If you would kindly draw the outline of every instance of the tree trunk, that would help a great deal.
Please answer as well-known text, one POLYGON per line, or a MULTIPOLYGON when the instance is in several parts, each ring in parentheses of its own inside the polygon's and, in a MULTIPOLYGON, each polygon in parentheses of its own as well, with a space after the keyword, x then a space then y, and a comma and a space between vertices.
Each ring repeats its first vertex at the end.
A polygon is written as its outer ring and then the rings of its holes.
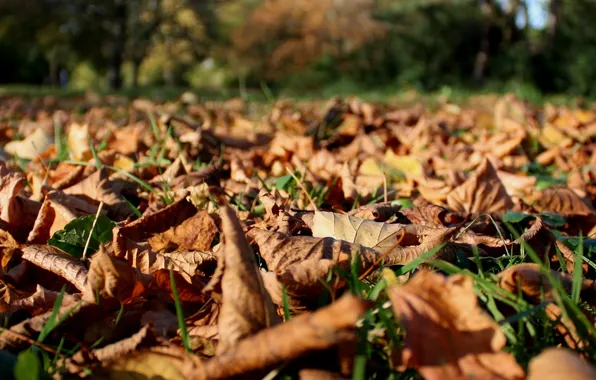
POLYGON ((558 27, 558 22, 560 14, 562 4, 561 0, 552 0, 550 1, 547 28, 547 32, 550 38, 554 37, 557 31, 558 27))
POLYGON ((490 47, 490 38, 489 34, 492 21, 492 8, 489 0, 481 0, 479 1, 483 18, 483 28, 480 46, 479 50, 476 55, 473 76, 474 82, 478 85, 482 85, 484 82, 486 67, 489 59, 490 47))
POLYGON ((140 67, 142 63, 142 60, 135 60, 133 61, 132 76, 132 87, 134 88, 138 88, 138 83, 139 77, 140 67))
POLYGON ((127 5, 125 2, 119 2, 114 12, 114 19, 112 29, 112 39, 108 71, 108 82, 110 90, 117 90, 122 88, 122 75, 121 73, 126 44, 127 5))
POLYGON ((121 47, 119 42, 115 42, 112 49, 108 71, 108 81, 110 90, 117 90, 122 88, 122 79, 121 70, 123 62, 123 58, 122 57, 124 48, 122 43, 121 47))

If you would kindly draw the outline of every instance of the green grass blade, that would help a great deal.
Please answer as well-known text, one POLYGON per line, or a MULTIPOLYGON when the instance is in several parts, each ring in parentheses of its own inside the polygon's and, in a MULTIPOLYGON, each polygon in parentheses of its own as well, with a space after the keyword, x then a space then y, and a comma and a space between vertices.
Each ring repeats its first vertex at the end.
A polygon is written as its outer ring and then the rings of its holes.
POLYGON ((396 271, 396 275, 399 276, 407 273, 414 269, 432 257, 436 254, 443 248, 445 244, 444 243, 439 245, 424 253, 416 259, 405 265, 400 268, 396 271))
POLYGON ((184 348, 189 353, 193 352, 192 351, 190 340, 186 326, 184 316, 184 314, 179 296, 175 281, 173 267, 170 262, 170 279, 175 305, 177 318, 181 336, 184 348))
POLYGON ((576 249, 576 256, 574 262, 574 267, 572 287, 572 293, 571 298, 575 304, 579 302, 580 295, 583 279, 583 272, 582 268, 583 260, 583 238, 581 232, 579 238, 579 243, 576 249))
POLYGON ((57 297, 53 307, 52 312, 46 323, 41 330, 37 340, 41 344, 47 336, 58 326, 57 320, 58 314, 61 307, 66 287, 63 286, 57 297))

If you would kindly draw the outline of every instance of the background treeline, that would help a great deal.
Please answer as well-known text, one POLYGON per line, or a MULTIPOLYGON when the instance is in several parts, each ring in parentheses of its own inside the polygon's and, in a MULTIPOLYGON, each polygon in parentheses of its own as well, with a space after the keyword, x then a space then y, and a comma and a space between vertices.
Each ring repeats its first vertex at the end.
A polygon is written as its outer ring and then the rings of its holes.
POLYGON ((0 0, 0 83, 58 84, 67 82, 71 88, 101 87, 114 89, 139 86, 256 87, 286 87, 308 90, 344 83, 364 87, 396 86, 432 90, 445 86, 502 88, 511 84, 522 85, 544 93, 560 92, 596 96, 596 0, 0 0), (542 20, 532 20, 529 10, 532 1, 540 2, 545 11, 542 20))

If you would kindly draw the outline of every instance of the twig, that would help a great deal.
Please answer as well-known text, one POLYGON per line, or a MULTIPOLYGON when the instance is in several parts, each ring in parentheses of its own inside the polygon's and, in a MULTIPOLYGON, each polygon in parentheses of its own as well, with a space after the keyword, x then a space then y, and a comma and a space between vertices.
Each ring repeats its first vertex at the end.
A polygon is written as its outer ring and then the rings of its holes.
POLYGON ((296 181, 298 185, 305 194, 306 196, 309 200, 315 211, 318 211, 318 208, 310 195, 304 186, 301 180, 298 179, 290 169, 286 166, 285 168, 289 175, 296 181))
POLYGON ((364 273, 359 276, 359 280, 363 279, 367 276, 377 267, 379 263, 387 257, 389 253, 399 245, 405 236, 405 228, 401 228, 401 234, 399 238, 395 244, 384 252, 375 262, 374 264, 367 269, 364 273))
POLYGON ((100 214, 103 207, 103 201, 100 203, 96 214, 91 228, 83 251, 82 258, 84 261, 86 257, 86 255, 87 249, 90 243, 91 238, 93 231, 95 227, 100 214))
POLYGON ((1 331, 0 335, 6 333, 15 337, 32 345, 39 347, 45 351, 63 358, 66 357, 51 347, 37 341, 25 335, 0 326, 0 331, 1 331))

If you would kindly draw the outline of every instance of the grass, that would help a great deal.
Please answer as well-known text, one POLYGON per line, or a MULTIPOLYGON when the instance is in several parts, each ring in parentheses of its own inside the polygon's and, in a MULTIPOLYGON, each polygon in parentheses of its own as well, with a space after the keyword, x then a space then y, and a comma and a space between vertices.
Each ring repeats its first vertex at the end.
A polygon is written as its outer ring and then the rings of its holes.
MULTIPOLYGON (((367 87, 348 80, 344 80, 324 87, 315 89, 271 88, 265 82, 261 82, 260 87, 253 88, 235 87, 214 89, 202 88, 147 86, 136 88, 125 88, 114 91, 93 88, 92 92, 100 96, 118 96, 129 99, 133 99, 141 97, 157 101, 169 101, 177 99, 186 91, 190 91, 200 96, 202 100, 224 101, 233 97, 237 97, 249 102, 256 103, 273 104, 276 100, 289 98, 301 101, 306 101, 337 96, 346 97, 354 94, 367 101, 400 103, 412 103, 421 101, 426 104, 431 106, 441 101, 448 101, 464 105, 472 97, 480 95, 488 95, 513 93, 520 99, 537 104, 550 103, 571 106, 576 104, 576 99, 564 94, 542 94, 530 86, 518 82, 506 83, 489 83, 483 88, 470 88, 445 86, 433 91, 420 90, 413 87, 407 88, 393 84, 383 86, 367 87)), ((24 84, 0 85, 0 96, 22 96, 30 98, 37 98, 45 96, 51 96, 59 98, 80 97, 85 96, 86 90, 24 84)))

